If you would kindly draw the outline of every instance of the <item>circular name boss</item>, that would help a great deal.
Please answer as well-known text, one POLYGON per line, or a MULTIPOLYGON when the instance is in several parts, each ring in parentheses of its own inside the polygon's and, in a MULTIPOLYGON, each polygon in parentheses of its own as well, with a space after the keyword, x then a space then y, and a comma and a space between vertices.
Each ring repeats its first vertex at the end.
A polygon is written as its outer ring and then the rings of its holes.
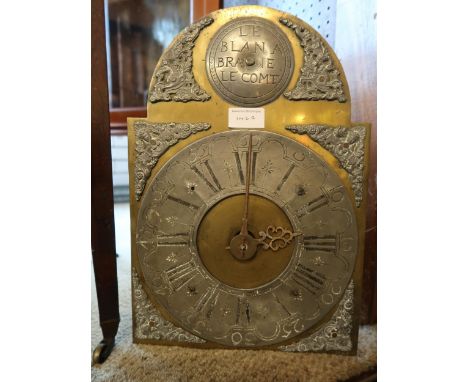
POLYGON ((208 77, 212 85, 218 94, 227 101, 233 104, 246 107, 254 107, 266 104, 277 98, 286 88, 290 80, 294 65, 293 52, 287 37, 277 26, 266 20, 254 17, 236 19, 222 26, 210 42, 207 52, 207 64, 208 77))

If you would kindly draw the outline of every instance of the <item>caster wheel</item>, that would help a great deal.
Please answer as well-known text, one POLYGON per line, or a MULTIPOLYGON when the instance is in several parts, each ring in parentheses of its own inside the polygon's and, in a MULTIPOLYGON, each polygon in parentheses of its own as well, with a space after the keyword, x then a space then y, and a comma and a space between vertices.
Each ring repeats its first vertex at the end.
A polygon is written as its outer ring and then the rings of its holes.
POLYGON ((93 365, 99 363, 99 364, 104 362, 108 357, 112 351, 112 350, 114 346, 114 339, 110 340, 103 339, 99 344, 98 344, 93 353, 92 362, 93 365))

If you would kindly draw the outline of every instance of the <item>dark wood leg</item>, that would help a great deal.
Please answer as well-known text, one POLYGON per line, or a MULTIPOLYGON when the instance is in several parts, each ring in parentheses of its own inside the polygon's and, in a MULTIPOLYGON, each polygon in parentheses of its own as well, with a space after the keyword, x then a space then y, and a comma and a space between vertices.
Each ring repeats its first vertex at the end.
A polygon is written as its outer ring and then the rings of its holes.
POLYGON ((91 152, 91 231, 92 253, 101 328, 103 335, 103 339, 97 347, 93 355, 93 362, 103 363, 111 352, 114 345, 120 319, 119 313, 115 238, 111 156, 107 76, 104 19, 104 2, 100 0, 92 0, 92 51, 91 74, 92 89, 91 132, 92 143, 91 152))

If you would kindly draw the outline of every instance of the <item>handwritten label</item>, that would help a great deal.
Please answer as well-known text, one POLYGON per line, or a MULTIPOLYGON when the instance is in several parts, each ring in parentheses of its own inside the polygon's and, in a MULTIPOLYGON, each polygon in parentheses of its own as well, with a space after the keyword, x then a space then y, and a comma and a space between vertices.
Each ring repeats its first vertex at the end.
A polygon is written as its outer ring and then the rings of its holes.
POLYGON ((265 115, 264 108, 229 108, 228 121, 228 128, 264 128, 265 119, 265 115))

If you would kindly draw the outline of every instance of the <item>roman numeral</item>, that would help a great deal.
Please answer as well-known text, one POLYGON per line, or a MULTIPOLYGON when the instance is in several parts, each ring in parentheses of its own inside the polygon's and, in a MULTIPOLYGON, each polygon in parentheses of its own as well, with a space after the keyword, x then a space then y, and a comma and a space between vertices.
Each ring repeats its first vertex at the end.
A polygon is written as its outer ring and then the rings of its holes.
POLYGON ((311 293, 311 294, 316 295, 316 292, 322 288, 325 281, 325 277, 321 274, 299 263, 297 267, 292 276, 292 279, 299 285, 311 293))
POLYGON ((217 290, 217 286, 213 287, 209 287, 206 291, 200 298, 197 302, 194 309, 196 313, 200 313, 202 311, 207 307, 208 307, 208 309, 206 313, 206 318, 210 319, 218 299, 219 293, 217 290))
POLYGON ((327 235, 323 236, 304 236, 304 248, 308 251, 318 251, 334 253, 336 252, 337 244, 337 237, 333 235, 327 235))
POLYGON ((195 277, 197 273, 197 269, 195 265, 192 261, 188 261, 188 262, 172 267, 165 271, 168 281, 173 291, 178 291, 191 280, 195 277))
POLYGON ((174 234, 168 234, 158 235, 157 238, 157 246, 163 247, 164 246, 184 246, 188 245, 189 239, 189 233, 176 233, 174 234))
POLYGON ((241 319, 241 315, 245 315, 245 318, 247 321, 249 325, 251 321, 251 313, 250 304, 248 300, 247 299, 238 297, 237 305, 236 318, 236 322, 237 326, 239 324, 241 319))
MULTIPOLYGON (((238 169, 239 178, 241 185, 245 185, 245 177, 242 168, 241 160, 239 152, 235 151, 237 152, 234 152, 236 163, 237 171, 238 169)), ((256 163, 258 152, 253 152, 252 154, 251 175, 251 184, 255 184, 256 164, 256 163)), ((246 155, 246 159, 247 161, 247 157, 246 155)))
POLYGON ((248 301, 245 301, 245 314, 248 322, 250 325, 250 306, 248 301))
POLYGON ((205 161, 201 163, 204 165, 211 179, 211 180, 208 179, 199 168, 195 165, 194 164, 191 168, 206 184, 213 192, 219 192, 222 188, 209 163, 207 159, 205 161))
POLYGON ((196 210, 200 208, 200 207, 191 203, 173 196, 169 195, 168 195, 167 199, 175 202, 187 207, 191 209, 195 209, 196 210))
POLYGON ((256 167, 256 163, 258 152, 253 152, 252 155, 252 160, 251 177, 251 184, 254 184, 255 186, 255 181, 256 167))
POLYGON ((243 185, 245 185, 245 181, 244 174, 242 168, 239 152, 235 151, 237 152, 234 152, 236 163, 237 168, 239 175, 240 183, 243 185))
POLYGON ((241 300, 238 296, 237 304, 236 317, 236 325, 239 324, 240 317, 241 305, 241 300))
POLYGON ((276 190, 278 192, 280 191, 282 187, 289 177, 294 169, 296 165, 293 162, 290 167, 289 167, 287 171, 284 175, 277 187, 276 190))
POLYGON ((312 212, 317 209, 322 207, 328 204, 329 202, 328 198, 324 195, 320 195, 320 196, 315 199, 314 199, 298 209, 296 212, 297 216, 300 218, 312 212))

